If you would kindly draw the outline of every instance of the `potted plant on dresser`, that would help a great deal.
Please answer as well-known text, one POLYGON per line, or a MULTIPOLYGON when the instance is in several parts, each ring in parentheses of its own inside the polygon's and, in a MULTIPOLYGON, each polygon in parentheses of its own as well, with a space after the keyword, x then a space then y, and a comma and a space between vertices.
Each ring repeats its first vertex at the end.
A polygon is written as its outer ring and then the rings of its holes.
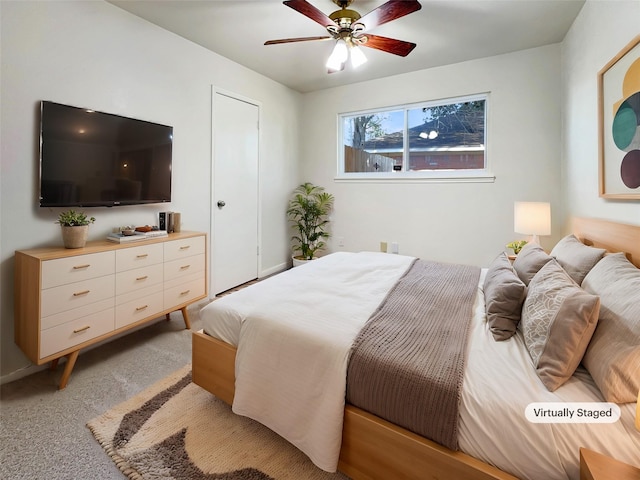
POLYGON ((88 229, 90 224, 95 222, 95 217, 88 217, 84 212, 80 212, 73 210, 69 210, 60 213, 57 222, 61 227, 63 241, 65 248, 82 248, 85 246, 88 234, 88 229))
POLYGON ((316 258, 316 253, 326 246, 324 240, 331 236, 326 230, 329 223, 328 216, 332 209, 334 200, 333 195, 326 192, 324 188, 308 182, 304 182, 295 189, 289 202, 287 213, 290 222, 295 233, 292 237, 293 243, 292 250, 300 253, 293 256, 293 263, 294 267, 316 258))

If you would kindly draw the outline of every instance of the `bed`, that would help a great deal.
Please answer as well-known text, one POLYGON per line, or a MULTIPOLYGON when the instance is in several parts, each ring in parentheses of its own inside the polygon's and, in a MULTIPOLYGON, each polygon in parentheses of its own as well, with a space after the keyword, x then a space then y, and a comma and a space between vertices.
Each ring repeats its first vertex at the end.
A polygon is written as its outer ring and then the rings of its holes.
MULTIPOLYGON (((467 348, 462 376, 456 434, 457 448, 449 448, 401 426, 350 403, 323 402, 324 398, 337 398, 348 389, 329 374, 334 357, 339 378, 347 350, 347 368, 352 340, 362 338, 362 317, 377 313, 415 262, 414 258, 364 252, 350 255, 361 270, 339 271, 348 259, 335 253, 316 268, 298 267, 208 304, 201 312, 205 329, 193 334, 193 381, 234 407, 234 411, 258 419, 302 449, 322 468, 330 471, 334 460, 338 469, 353 478, 558 479, 579 477, 579 447, 587 447, 640 467, 640 433, 633 428, 638 384, 633 380, 626 390, 636 388, 632 401, 614 391, 618 386, 596 384, 598 364, 590 370, 580 364, 559 382, 552 362, 546 362, 538 348, 537 370, 532 360, 526 326, 504 325, 504 317, 490 324, 487 312, 495 319, 490 301, 493 276, 505 268, 497 257, 489 268, 479 270, 476 278, 470 269, 464 273, 474 285, 467 348), (531 423, 523 413, 534 402, 601 402, 614 398, 621 418, 615 423, 531 423), (308 305, 306 292, 317 289, 329 272, 337 272, 327 291, 308 305), (321 438, 321 448, 306 444, 305 431, 318 432, 310 437, 321 438), (507 340, 495 341, 509 328, 515 330, 507 340), (292 320, 297 337, 291 335, 286 319, 292 320), (265 405, 279 406, 287 413, 270 411, 265 405), (303 409, 306 403, 313 406, 311 415, 303 409), (280 426, 289 416, 293 426, 280 426), (292 377, 299 382, 293 386, 286 383, 292 377), (333 445, 335 452, 323 453, 333 445), (304 404, 297 411, 294 403, 304 404), (332 425, 338 416, 338 428, 332 425)), ((640 227, 592 219, 574 219, 573 236, 557 246, 555 260, 531 270, 540 251, 523 256, 514 274, 528 276, 530 299, 520 299, 531 311, 544 283, 533 277, 543 268, 565 276, 570 273, 592 290, 607 282, 605 273, 588 273, 597 264, 629 262, 640 268, 640 227), (575 249, 589 245, 588 261, 571 262, 575 249), (604 256, 604 249, 626 255, 604 256)), ((575 336, 585 349, 608 340, 593 320, 586 321, 592 328, 588 335, 575 336)), ((578 301, 606 311, 609 292, 578 301)), ((626 368, 640 379, 640 367, 637 362, 626 368)), ((600 361, 595 348, 589 354, 590 364, 600 361)), ((631 362, 635 362, 638 345, 631 345, 631 362)), ((602 312, 582 315, 590 318, 602 312)))

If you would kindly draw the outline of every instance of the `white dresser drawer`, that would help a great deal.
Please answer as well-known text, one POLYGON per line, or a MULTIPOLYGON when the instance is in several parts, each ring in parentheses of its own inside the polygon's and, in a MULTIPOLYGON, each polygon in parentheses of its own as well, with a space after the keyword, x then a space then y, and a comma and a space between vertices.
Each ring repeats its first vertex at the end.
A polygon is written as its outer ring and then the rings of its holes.
POLYGON ((41 331, 40 358, 43 358, 92 339, 110 332, 114 331, 114 307, 93 313, 87 316, 41 331))
POLYGON ((162 312, 163 308, 163 294, 161 290, 159 292, 149 295, 121 304, 116 307, 115 324, 115 328, 117 329, 144 319, 157 313, 162 312))
POLYGON ((61 258, 42 262, 42 271, 41 288, 45 289, 111 274, 115 273, 115 251, 97 253, 61 258))
POLYGON ((80 282, 79 282, 47 289, 41 292, 41 316, 47 316, 56 314, 64 311, 73 309, 113 297, 115 293, 115 275, 109 275, 80 282))
POLYGON ((176 260, 165 262, 164 267, 164 277, 165 281, 170 281, 177 278, 181 278, 196 273, 204 271, 205 263, 205 254, 200 254, 198 255, 192 256, 176 260))
POLYGON ((163 264, 157 264, 146 267, 133 270, 129 270, 122 272, 116 273, 116 295, 120 295, 132 291, 147 287, 156 284, 161 284, 163 281, 163 264))
POLYGON ((163 244, 151 244, 121 249, 116 251, 116 272, 120 272, 150 265, 162 263, 163 261, 163 244))
POLYGON ((205 294, 204 277, 196 275, 187 281, 173 286, 169 286, 165 285, 164 298, 164 302, 165 308, 169 308, 189 302, 196 298, 203 296, 205 294))
POLYGON ((166 262, 186 257, 205 253, 205 236, 197 236, 199 237, 194 237, 178 240, 169 241, 164 243, 164 261, 166 262))
POLYGON ((122 294, 115 297, 115 303, 116 307, 123 304, 160 292, 164 291, 164 287, 162 283, 153 285, 140 289, 122 294))
POLYGON ((114 308, 114 298, 111 297, 103 300, 70 310, 65 311, 52 315, 41 318, 40 329, 44 331, 45 330, 83 317, 87 317, 96 312, 114 308))

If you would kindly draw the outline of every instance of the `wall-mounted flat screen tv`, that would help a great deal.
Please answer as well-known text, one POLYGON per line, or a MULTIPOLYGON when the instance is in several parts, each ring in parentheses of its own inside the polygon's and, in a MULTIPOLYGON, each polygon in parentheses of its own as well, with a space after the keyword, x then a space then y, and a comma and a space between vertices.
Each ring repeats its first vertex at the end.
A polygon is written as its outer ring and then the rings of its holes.
POLYGON ((83 207, 129 205, 171 202, 171 178, 173 127, 116 115, 45 101, 41 101, 40 154, 40 207, 83 207))

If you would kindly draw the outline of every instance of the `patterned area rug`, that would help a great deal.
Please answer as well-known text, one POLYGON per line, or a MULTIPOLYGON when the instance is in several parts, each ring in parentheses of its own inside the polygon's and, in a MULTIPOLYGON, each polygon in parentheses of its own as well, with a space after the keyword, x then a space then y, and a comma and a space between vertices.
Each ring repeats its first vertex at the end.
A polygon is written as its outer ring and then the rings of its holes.
POLYGON ((272 431, 248 418, 235 415, 227 404, 191 382, 191 367, 188 365, 134 397, 92 420, 87 425, 101 445, 123 473, 130 479, 182 479, 255 480, 280 479, 341 480, 348 478, 339 473, 330 474, 315 467, 305 455, 272 431))

